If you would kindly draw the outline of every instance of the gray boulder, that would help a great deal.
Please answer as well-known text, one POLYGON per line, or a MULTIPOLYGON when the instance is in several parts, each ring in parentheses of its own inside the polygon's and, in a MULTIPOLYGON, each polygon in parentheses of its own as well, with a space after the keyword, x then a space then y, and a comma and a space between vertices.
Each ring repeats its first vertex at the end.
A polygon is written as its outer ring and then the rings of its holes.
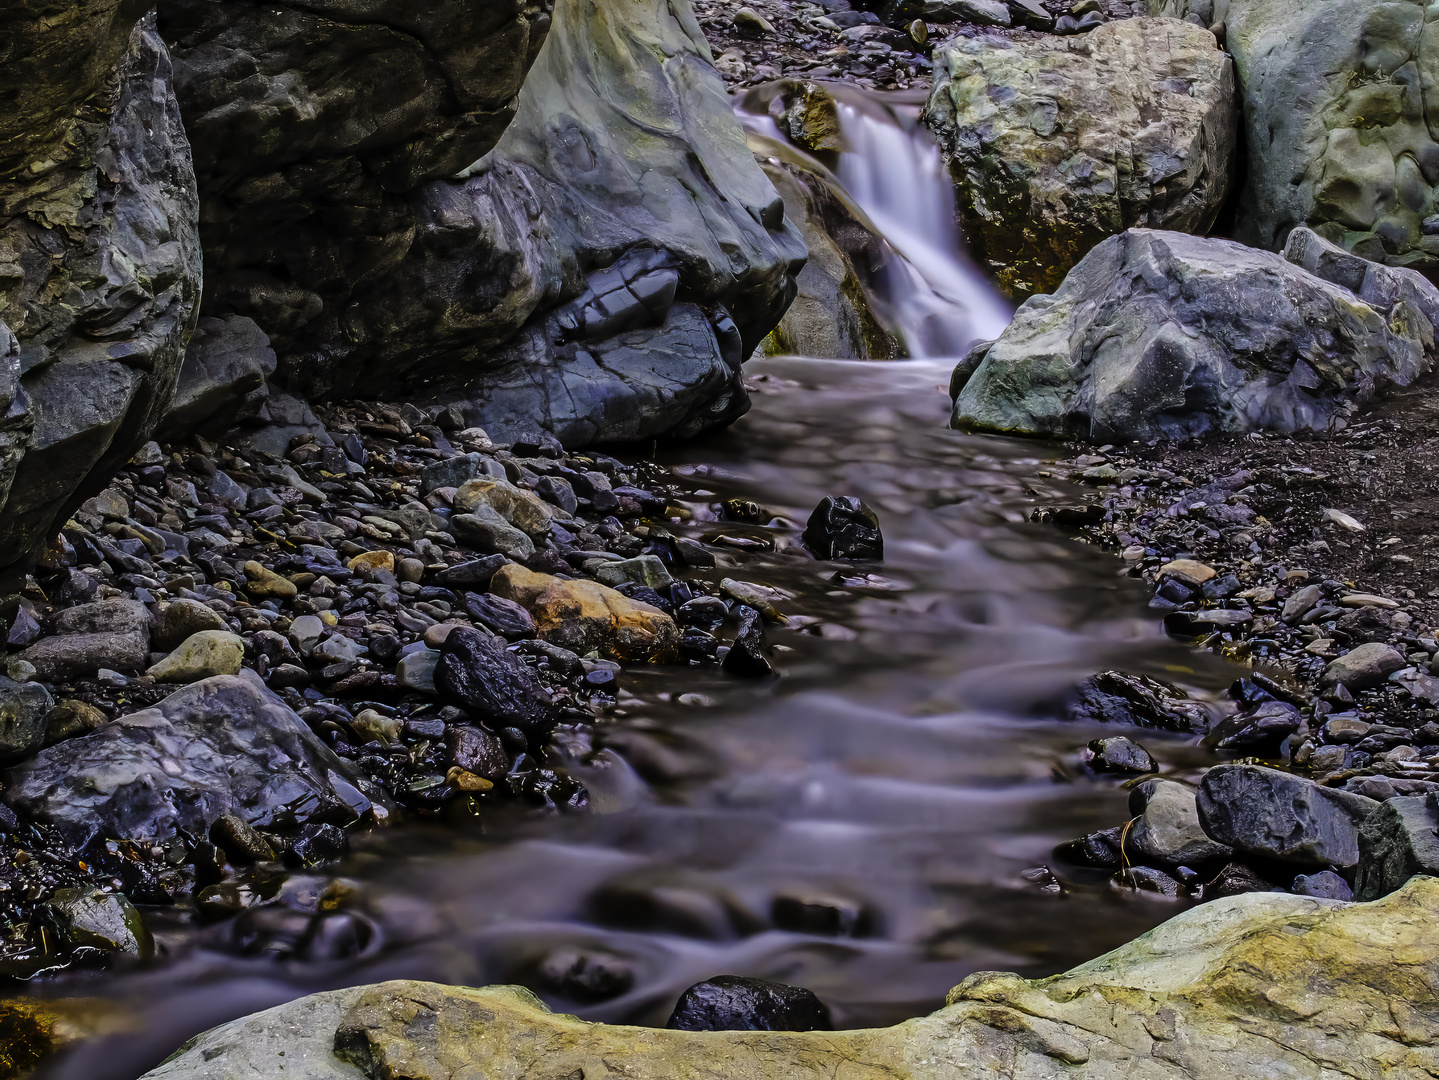
POLYGON ((1364 689, 1380 684, 1392 673, 1406 666, 1407 661, 1403 653, 1392 646, 1379 642, 1365 642, 1331 662, 1324 671, 1322 683, 1329 687, 1342 686, 1350 690, 1364 689))
POLYGON ((266 380, 276 369, 276 357, 267 336, 250 318, 234 315, 223 318, 202 317, 186 350, 172 404, 157 434, 164 439, 174 439, 198 429, 221 433, 241 417, 255 413, 267 397, 266 380))
POLYGON ((1223 24, 1240 83, 1247 168, 1234 235, 1244 242, 1278 250, 1292 229, 1305 224, 1344 247, 1376 261, 1428 270, 1439 267, 1439 187, 1439 139, 1433 129, 1429 94, 1435 62, 1432 17, 1422 3, 1387 0, 1149 0, 1152 12, 1223 24))
POLYGON ((1051 291, 1096 243, 1127 228, 1140 227, 1202 233, 1213 223, 1230 190, 1238 123, 1232 63, 1206 29, 1174 20, 1143 18, 1112 21, 1082 36, 1014 35, 993 31, 957 36, 936 49, 933 89, 923 116, 946 156, 956 187, 960 215, 974 255, 993 272, 1001 289, 1017 299, 1051 291))
POLYGON ((111 474, 149 438, 169 403, 195 312, 201 273, 195 184, 188 144, 171 87, 170 60, 150 18, 135 22, 144 8, 112 2, 40 4, 23 1, 0 12, 0 41, 4 41, 6 106, 0 119, 0 400, 0 577, 13 580, 31 566, 53 527, 106 484, 111 474))
POLYGON ((1228 857, 1230 848, 1211 839, 1200 825, 1195 791, 1187 786, 1170 781, 1156 781, 1149 792, 1142 813, 1133 820, 1127 842, 1138 856, 1168 866, 1193 865, 1228 857))
POLYGON ((5 773, 4 801, 37 819, 52 824, 77 845, 96 835, 164 843, 180 830, 201 837, 219 816, 235 814, 252 826, 288 831, 312 822, 350 823, 371 807, 359 788, 364 782, 248 669, 235 676, 216 676, 183 688, 153 707, 123 717, 91 733, 53 745, 5 773))
POLYGON ((1310 780, 1270 768, 1246 765, 1221 765, 1207 771, 1198 789, 1197 806, 1200 824, 1210 838, 1244 853, 1303 864, 1348 867, 1359 862, 1359 828, 1382 804, 1346 791, 1323 787, 1310 780))
POLYGON ((1019 433, 1083 438, 1101 442, 1191 437, 1218 432, 1330 430, 1357 408, 1393 387, 1407 385, 1434 365, 1439 292, 1416 273, 1368 265, 1359 282, 1365 297, 1330 278, 1354 282, 1359 261, 1310 233, 1296 229, 1290 251, 1325 277, 1281 256, 1223 240, 1136 228, 1101 243, 1075 267, 1055 294, 1030 298, 1000 338, 956 372, 953 426, 1019 433))
POLYGON ((43 744, 47 731, 49 714, 53 704, 52 698, 46 687, 34 682, 18 683, 0 675, 0 761, 13 761, 27 756, 43 744))
POLYGON ((1390 798, 1365 820, 1359 832, 1359 858, 1355 874, 1354 898, 1362 901, 1375 900, 1400 888, 1416 873, 1439 877, 1439 839, 1436 835, 1439 817, 1436 813, 1434 795, 1390 798))

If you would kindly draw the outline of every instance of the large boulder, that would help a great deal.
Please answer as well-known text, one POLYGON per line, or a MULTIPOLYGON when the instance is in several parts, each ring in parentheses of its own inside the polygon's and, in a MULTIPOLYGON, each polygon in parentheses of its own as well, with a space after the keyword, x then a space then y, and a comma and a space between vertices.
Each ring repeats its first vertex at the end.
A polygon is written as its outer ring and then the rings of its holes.
POLYGON ((165 0, 161 22, 175 46, 182 104, 195 141, 206 202, 207 314, 250 316, 275 347, 278 382, 307 397, 437 395, 500 439, 520 428, 547 427, 570 444, 688 433, 738 416, 746 404, 737 366, 776 322, 791 297, 804 246, 749 152, 688 4, 633 0, 598 5, 560 0, 551 18, 547 0, 415 5, 379 0, 274 5, 165 0))
POLYGON ((1429 974, 1439 959, 1439 880, 1419 878, 1379 902, 1357 905, 1273 892, 1223 898, 1186 912, 1112 953, 1051 979, 1028 981, 1011 974, 981 971, 951 991, 948 1008, 891 1028, 842 1031, 678 1031, 587 1023, 550 1012, 526 991, 509 987, 478 989, 393 981, 313 995, 212 1029, 145 1076, 150 1080, 209 1080, 276 1075, 296 1080, 359 1080, 363 1077, 400 1076, 421 1080, 468 1076, 589 1076, 610 1071, 638 1080, 806 1080, 839 1074, 851 1080, 934 1080, 1002 1075, 1047 1080, 1097 1080, 1139 1075, 1149 1080, 1222 1080, 1257 1069, 1271 1076, 1428 1077, 1439 1040, 1439 998, 1429 974))
POLYGON ((974 254, 994 273, 1001 289, 1017 299, 1052 291, 1071 268, 1098 242, 1129 227, 1142 227, 1204 233, 1214 221, 1230 190, 1238 125, 1232 64, 1206 29, 1174 20, 1143 18, 1109 22, 1087 34, 1071 36, 1017 35, 985 30, 955 37, 936 49, 935 77, 925 116, 946 155, 956 187, 960 216, 974 254))
POLYGON ((1306 224, 1334 242, 1372 259, 1429 271, 1439 268, 1439 135, 1434 129, 1431 89, 1439 72, 1439 41, 1425 3, 1407 0, 1149 0, 1152 12, 1223 24, 1240 83, 1247 162, 1235 235, 1242 241, 1278 251, 1294 227, 1306 224))
POLYGON ((52 824, 74 843, 83 844, 95 835, 161 844, 181 831, 201 837, 219 817, 233 813, 256 827, 286 831, 314 822, 348 824, 372 805, 359 788, 366 785, 346 762, 334 755, 249 669, 235 675, 216 676, 185 687, 150 708, 127 715, 86 735, 57 743, 4 773, 4 801, 38 820, 52 824))
POLYGON ((23 0, 0 11, 0 37, 5 49, 0 135, 0 535, 0 580, 12 581, 34 561, 55 523, 62 522, 149 438, 168 405, 194 318, 201 276, 196 189, 189 149, 172 89, 170 59, 144 6, 126 2, 42 3, 23 0))
POLYGON ((953 426, 1111 442, 1254 431, 1329 430, 1341 425, 1358 407, 1391 388, 1408 384, 1434 366, 1439 292, 1416 272, 1368 263, 1305 230, 1294 230, 1286 257, 1223 240, 1136 228, 1100 244, 1075 267, 1055 293, 1030 298, 997 341, 970 354, 955 372, 953 426))

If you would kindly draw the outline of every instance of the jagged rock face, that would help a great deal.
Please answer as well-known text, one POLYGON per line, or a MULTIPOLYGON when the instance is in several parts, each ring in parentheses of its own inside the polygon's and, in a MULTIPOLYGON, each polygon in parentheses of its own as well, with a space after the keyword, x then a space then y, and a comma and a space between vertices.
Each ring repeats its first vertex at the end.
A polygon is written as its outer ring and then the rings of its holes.
POLYGON ((171 87, 170 60, 150 18, 139 21, 133 4, 10 5, 0 19, 9 53, 4 81, 9 95, 0 122, 0 501, 0 575, 14 575, 33 561, 53 524, 62 521, 149 437, 169 403, 199 293, 198 204, 188 145, 171 87))
POLYGON ((924 116, 946 154, 956 186, 961 220, 975 255, 992 270, 1001 289, 1016 299, 1051 291, 1094 244, 1129 227, 1143 227, 1202 233, 1213 223, 1230 189, 1238 124, 1233 66, 1206 29, 1171 20, 1143 18, 1110 22, 1079 36, 1009 35, 987 30, 949 40, 937 49, 933 89, 924 116))
POLYGON ((969 355, 955 373, 953 426, 1014 433, 1076 437, 1101 442, 1192 437, 1215 432, 1328 430, 1378 394, 1410 383, 1435 363, 1439 291, 1416 272, 1367 262, 1302 229, 1293 232, 1285 255, 1180 233, 1135 229, 1101 243, 1074 268, 1057 292, 1027 300, 998 341, 969 355))
POLYGON ((1183 913, 1140 938, 1067 974, 1031 982, 1006 973, 978 972, 952 990, 945 1010, 891 1028, 833 1032, 690 1032, 591 1024, 551 1013, 526 991, 504 986, 479 990, 399 981, 313 995, 206 1032, 147 1076, 152 1080, 214 1080, 278 1073, 300 1080, 352 1080, 383 1075, 435 1080, 460 1074, 502 1077, 590 1075, 599 1068, 640 1080, 747 1080, 843 1076, 860 1080, 1017 1076, 1046 1080, 1101 1080, 1133 1074, 1156 1080, 1225 1080, 1261 1061, 1270 1075, 1428 1077, 1439 1038, 1439 1000, 1428 974, 1439 959, 1439 927, 1431 915, 1439 898, 1439 880, 1415 877, 1404 889, 1372 904, 1355 904, 1275 893, 1254 893, 1218 900, 1183 913))
POLYGON ((1152 11, 1181 18, 1192 15, 1208 24, 1223 23, 1239 79, 1248 162, 1234 236, 1249 244, 1279 250, 1294 227, 1306 224, 1328 239, 1369 259, 1431 272, 1439 268, 1439 143, 1432 89, 1439 72, 1439 37, 1435 36, 1432 7, 1418 0, 1150 0, 1152 11))
POLYGON ((597 4, 560 0, 551 20, 546 3, 460 4, 448 18, 414 16, 381 2, 272 9, 259 4, 215 6, 181 0, 164 7, 164 22, 175 43, 182 99, 206 182, 207 312, 249 315, 272 340, 281 384, 311 397, 435 395, 441 393, 487 429, 546 426, 571 444, 688 433, 744 411, 737 364, 769 330, 790 300, 804 248, 775 193, 749 155, 702 35, 686 5, 645 0, 597 4))

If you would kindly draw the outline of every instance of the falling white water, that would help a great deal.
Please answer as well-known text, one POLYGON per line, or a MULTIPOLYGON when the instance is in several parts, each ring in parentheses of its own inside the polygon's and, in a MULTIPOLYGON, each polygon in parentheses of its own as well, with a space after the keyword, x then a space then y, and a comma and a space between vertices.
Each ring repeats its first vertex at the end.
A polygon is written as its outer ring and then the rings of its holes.
MULTIPOLYGON (((1012 308, 967 257, 964 242, 955 221, 954 193, 937 145, 916 118, 888 108, 864 109, 840 102, 839 111, 847 151, 839 155, 837 177, 896 254, 882 280, 874 283, 887 304, 913 358, 953 358, 963 355, 974 342, 996 338, 1012 318, 1012 308)), ((768 116, 740 113, 744 125, 757 134, 786 143, 778 125, 768 116)))

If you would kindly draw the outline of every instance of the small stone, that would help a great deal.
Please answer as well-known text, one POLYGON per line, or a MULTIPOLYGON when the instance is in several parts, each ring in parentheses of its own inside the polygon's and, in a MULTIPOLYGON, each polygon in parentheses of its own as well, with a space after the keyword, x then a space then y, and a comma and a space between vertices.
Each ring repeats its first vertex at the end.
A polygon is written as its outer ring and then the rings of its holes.
POLYGON ((481 478, 466 483, 457 490, 453 502, 457 515, 477 514, 481 506, 488 506, 504 521, 526 533, 531 539, 538 540, 550 533, 553 516, 550 506, 534 493, 517 487, 507 481, 491 478, 481 478))
POLYGON ((208 605, 192 599, 181 598, 162 605, 152 632, 152 642, 156 649, 167 652, 174 649, 194 634, 207 630, 225 630, 227 626, 222 616, 208 605))
POLYGON ((771 653, 765 635, 763 619, 759 612, 751 608, 741 607, 739 611, 739 627, 734 640, 722 663, 723 669, 733 674, 750 678, 762 678, 774 674, 771 653))
POLYGON ((365 709, 355 716, 351 726, 364 743, 373 740, 386 745, 399 741, 403 728, 403 722, 397 717, 388 716, 373 709, 365 709))
POLYGON ((222 848, 233 862, 242 863, 268 862, 275 858, 275 853, 268 841, 242 818, 234 814, 225 814, 218 818, 211 827, 209 835, 212 842, 222 848))
POLYGON ((1123 736, 1091 740, 1080 754, 1080 762, 1097 773, 1121 773, 1140 774, 1156 772, 1159 766, 1150 753, 1139 744, 1123 736))
POLYGON ((383 571, 394 574, 395 568, 395 560, 393 552, 381 549, 362 553, 351 558, 347 564, 347 568, 365 578, 369 579, 374 577, 378 572, 383 571))
POLYGON ((1316 607, 1323 598, 1322 588, 1317 583, 1297 589, 1285 602, 1281 610, 1281 619, 1291 625, 1295 625, 1307 614, 1316 607))
POLYGON ((511 641, 515 641, 535 636, 536 625, 529 612, 517 602, 492 594, 481 594, 471 593, 465 597, 465 610, 473 622, 511 641))
POLYGON ((1285 738, 1295 733, 1303 723, 1303 716, 1298 708, 1288 702, 1268 701, 1225 719, 1215 726, 1206 738, 1206 745, 1221 749, 1254 749, 1267 746, 1276 746, 1285 738))
POLYGON ((1366 532, 1366 527, 1347 513, 1333 508, 1325 508, 1322 513, 1323 519, 1352 532, 1366 532))
MULTIPOLYGON (((596 582, 549 578, 550 583, 528 605, 535 620, 538 637, 583 656, 597 650, 603 658, 623 662, 667 662, 676 658, 678 647, 678 630, 669 615, 596 582)), ((524 605, 523 595, 529 595, 536 579, 547 575, 532 575, 527 579, 513 573, 502 583, 516 601, 524 605)), ((501 594, 492 583, 492 593, 501 594)))
POLYGON ((298 594, 298 589, 294 584, 282 576, 270 570, 257 561, 251 560, 244 564, 244 572, 248 581, 246 589, 251 596, 261 598, 272 598, 284 601, 293 600, 298 594))
POLYGON ((66 739, 86 734, 98 728, 107 721, 106 714, 94 705, 74 699, 62 699, 52 707, 47 717, 44 743, 47 747, 66 739))
POLYGON ((1111 886, 1118 890, 1144 894, 1159 899, 1174 901, 1181 899, 1186 893, 1183 884, 1173 876, 1158 869, 1146 866, 1124 867, 1111 878, 1111 886))
POLYGON ((883 540, 879 521, 872 509, 858 499, 850 496, 825 496, 811 514, 802 538, 806 546, 820 560, 881 560, 883 556, 883 540))
POLYGON ((422 560, 414 558, 406 558, 399 561, 396 567, 395 572, 397 579, 402 582, 419 583, 423 578, 426 568, 425 564, 422 560))
POLYGON ((53 702, 49 691, 37 682, 17 682, 0 676, 0 761, 13 761, 21 759, 40 749, 45 742, 53 702))
POLYGON ((1365 689, 1382 683, 1390 674, 1407 666, 1406 657, 1394 647, 1378 642, 1366 642, 1331 662, 1324 672, 1321 684, 1327 687, 1341 686, 1350 691, 1365 689))
POLYGON ((140 914, 123 894, 105 892, 93 887, 70 887, 57 890, 47 906, 61 935, 72 947, 88 947, 144 959, 153 954, 153 941, 149 930, 140 914))
POLYGON ((1203 899, 1207 901, 1254 892, 1267 892, 1282 891, 1263 879, 1249 867, 1241 863, 1229 863, 1203 887, 1203 899))
POLYGON ((1342 606, 1354 608, 1369 607, 1388 609, 1397 609, 1401 606, 1397 601, 1373 594, 1359 593, 1351 593, 1341 597, 1339 602, 1342 606))
POLYGON ((294 619, 289 630, 289 638, 302 656, 309 656, 326 632, 326 626, 319 617, 312 615, 303 615, 294 619))
POLYGON ((596 568, 594 576, 597 581, 612 588, 627 583, 634 583, 656 590, 668 588, 673 582, 673 578, 661 560, 656 555, 643 555, 633 558, 607 562, 596 568))
POLYGON ((1297 875, 1292 884, 1291 891, 1296 894, 1343 901, 1352 901, 1354 895, 1348 883, 1341 877, 1332 871, 1325 870, 1309 875, 1297 875))
POLYGON ((1197 586, 1202 584, 1215 577, 1217 573, 1214 568, 1196 560, 1186 559, 1176 559, 1161 566, 1159 572, 1160 577, 1173 576, 1178 577, 1197 586))
POLYGON ((292 846, 288 854, 288 861, 302 866, 313 867, 339 859, 348 849, 348 839, 340 828, 330 823, 312 823, 303 828, 300 836, 292 846))
POLYGON ((482 550, 502 555, 508 559, 517 560, 529 559, 535 552, 534 543, 524 531, 511 525, 496 511, 488 505, 480 504, 473 513, 457 513, 450 518, 451 529, 461 541, 482 550))
POLYGON ((666 1024, 671 1029, 690 1031, 764 1030, 775 1031, 825 1031, 833 1029, 829 1011, 810 990, 758 979, 723 975, 693 985, 682 994, 666 1024))
POLYGON ((773 25, 751 7, 746 6, 738 9, 732 17, 732 24, 737 32, 750 36, 772 35, 776 32, 773 25))
POLYGON ((492 780, 499 780, 509 770, 509 759, 502 742, 497 736, 482 728, 465 725, 455 725, 447 729, 445 737, 451 763, 455 767, 477 776, 492 780))
POLYGON ((1229 857, 1230 847, 1212 840, 1200 823, 1195 790, 1170 780, 1146 782, 1142 813, 1132 822, 1127 843, 1143 857, 1167 866, 1194 865, 1229 857))
POLYGON ((192 635, 161 661, 147 669, 146 674, 161 683, 190 683, 218 675, 237 675, 243 666, 245 647, 245 640, 232 632, 220 630, 206 630, 192 635))
POLYGON ((483 792, 493 789, 494 785, 492 781, 457 767, 452 767, 447 771, 445 779, 447 784, 461 791, 473 793, 483 792))
POLYGON ((457 564, 439 572, 434 579, 440 586, 451 588, 488 588, 496 572, 508 562, 503 555, 495 554, 457 564))
POLYGON ((434 679, 435 670, 441 654, 434 649, 422 649, 405 654, 396 665, 395 677, 398 685, 432 696, 438 694, 434 679))

